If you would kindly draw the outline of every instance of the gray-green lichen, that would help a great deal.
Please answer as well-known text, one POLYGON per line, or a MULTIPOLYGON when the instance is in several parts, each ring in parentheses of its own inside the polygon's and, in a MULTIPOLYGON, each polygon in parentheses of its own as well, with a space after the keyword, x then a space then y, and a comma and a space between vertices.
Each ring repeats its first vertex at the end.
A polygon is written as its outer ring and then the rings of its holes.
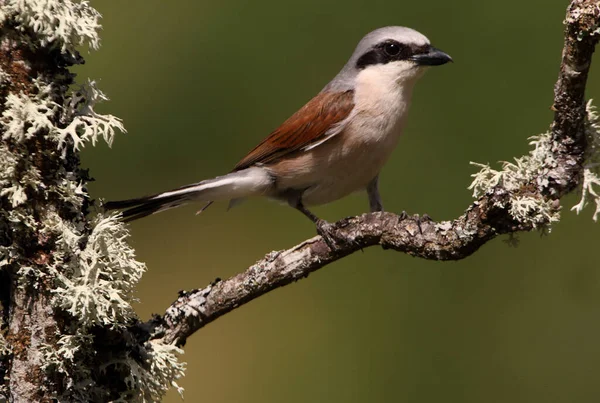
MULTIPOLYGON (((537 188, 543 189, 548 186, 548 177, 547 172, 558 165, 552 151, 553 147, 551 133, 547 133, 529 138, 534 148, 527 156, 516 158, 514 163, 510 162, 502 162, 502 170, 494 170, 488 164, 471 163, 482 169, 472 176, 474 180, 469 187, 473 192, 473 197, 479 197, 493 191, 494 187, 500 185, 511 194, 509 205, 499 207, 509 207, 510 215, 517 221, 530 224, 535 228, 549 230, 552 223, 558 221, 560 217, 557 204, 544 198, 530 188, 533 180, 537 188)), ((590 100, 586 105, 587 115, 585 130, 588 145, 586 153, 582 186, 582 195, 579 203, 571 209, 579 213, 590 203, 595 203, 595 209, 593 217, 595 222, 600 214, 600 146, 600 117, 590 100)))
POLYGON ((27 34, 27 39, 33 39, 42 47, 58 48, 63 52, 75 52, 76 47, 84 44, 93 49, 98 49, 100 41, 98 32, 101 27, 99 23, 100 15, 97 10, 90 6, 88 1, 52 0, 5 0, 0 9, 0 24, 8 20, 13 21, 17 28, 25 32, 30 30, 38 37, 30 38, 27 34))
MULTIPOLYGON (((98 328, 124 332, 138 320, 131 305, 135 301, 134 290, 145 270, 145 265, 136 259, 134 250, 127 243, 129 234, 126 227, 115 216, 98 214, 86 216, 85 212, 91 201, 86 189, 86 179, 80 175, 76 153, 87 144, 95 145, 100 139, 111 145, 116 132, 126 132, 121 120, 111 115, 98 114, 95 110, 97 103, 107 99, 91 79, 67 92, 63 83, 56 84, 54 77, 41 73, 31 79, 32 90, 26 92, 11 90, 2 99, 0 122, 0 224, 7 225, 12 242, 0 242, 0 270, 12 268, 22 289, 40 289, 51 284, 51 303, 56 310, 68 316, 70 325, 57 330, 56 343, 43 344, 43 369, 49 379, 62 379, 62 395, 55 398, 60 401, 104 401, 111 391, 97 382, 98 368, 91 365, 96 362, 98 328), (18 240, 27 238, 53 248, 35 257, 35 264, 24 264, 23 247, 18 240), (52 162, 40 165, 40 160, 52 162)), ((95 50, 99 45, 99 13, 85 1, 53 0, 0 0, 0 26, 7 25, 14 31, 11 40, 44 48, 58 49, 63 53, 76 54, 76 47, 84 44, 95 50)), ((142 342, 133 352, 117 351, 103 363, 103 374, 117 368, 127 389, 110 399, 125 401, 158 401, 172 385, 179 389, 175 381, 184 375, 184 366, 177 358, 181 351, 174 346, 153 342, 142 342)), ((0 69, 0 88, 19 88, 10 84, 14 77, 0 69)), ((8 355, 10 346, 2 336, 0 340, 0 358, 8 355)))
POLYGON ((173 345, 163 343, 154 339, 144 345, 147 356, 147 365, 141 365, 137 360, 130 360, 121 364, 128 366, 130 375, 125 378, 125 382, 129 387, 129 389, 137 393, 136 400, 149 401, 155 401, 156 397, 164 395, 165 385, 173 386, 183 397, 183 389, 174 381, 183 376, 185 369, 185 364, 178 361, 178 355, 183 354, 182 350, 173 345))
POLYGON ((32 97, 22 94, 8 94, 5 104, 5 109, 2 115, 4 130, 2 136, 4 140, 11 139, 17 142, 21 142, 34 136, 41 131, 45 132, 47 138, 54 141, 62 156, 66 156, 66 148, 70 143, 76 152, 80 150, 86 143, 91 142, 94 146, 101 137, 111 146, 116 131, 126 132, 121 120, 111 115, 103 115, 96 113, 94 109, 97 103, 108 99, 96 86, 94 81, 89 80, 75 91, 66 100, 64 105, 57 104, 53 99, 53 92, 56 91, 51 84, 44 85, 40 80, 34 80, 38 93, 32 97), (65 127, 58 126, 53 122, 58 114, 60 122, 68 122, 65 127))
POLYGON ((493 169, 487 164, 471 163, 482 168, 479 172, 472 175, 474 179, 469 187, 473 192, 473 197, 479 197, 492 191, 497 186, 501 186, 511 195, 509 203, 497 207, 508 207, 510 215, 517 221, 544 230, 549 230, 552 223, 559 220, 560 215, 557 207, 530 188, 532 184, 538 187, 544 187, 548 185, 546 172, 550 169, 557 166, 552 149, 552 141, 550 132, 529 138, 534 148, 528 155, 517 158, 512 162, 502 162, 502 170, 493 169))
POLYGON ((146 266, 136 260, 134 251, 127 243, 128 233, 124 225, 113 216, 103 217, 98 215, 92 222, 92 232, 88 235, 79 230, 72 222, 64 220, 52 211, 44 220, 48 226, 42 230, 58 234, 55 259, 49 270, 58 285, 53 291, 55 304, 80 320, 82 324, 89 326, 98 325, 123 326, 136 317, 131 306, 134 288, 140 280, 146 266))
POLYGON ((587 139, 586 161, 584 167, 581 198, 579 203, 571 209, 575 211, 579 214, 590 202, 595 204, 595 210, 593 216, 594 221, 597 221, 600 211, 600 120, 600 116, 595 108, 589 100, 587 107, 587 118, 585 126, 585 131, 587 139))

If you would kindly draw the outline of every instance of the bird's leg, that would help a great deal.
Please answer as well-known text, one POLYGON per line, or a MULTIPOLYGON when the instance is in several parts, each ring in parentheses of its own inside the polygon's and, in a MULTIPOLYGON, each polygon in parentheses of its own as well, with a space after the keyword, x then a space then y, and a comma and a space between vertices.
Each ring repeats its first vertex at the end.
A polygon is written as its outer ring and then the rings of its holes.
MULTIPOLYGON (((370 210, 372 212, 384 211, 382 202, 378 187, 378 174, 374 179, 369 182, 366 189, 369 200, 370 210)), ((401 221, 409 217, 406 211, 402 211, 402 212, 399 216, 401 221)), ((427 215, 427 218, 431 219, 427 215)))
POLYGON ((378 187, 378 175, 371 180, 368 184, 366 189, 369 200, 370 211, 373 212, 384 211, 384 210, 381 198, 378 187))
POLYGON ((334 248, 336 245, 335 229, 333 225, 325 220, 319 218, 304 206, 301 200, 301 195, 288 199, 289 205, 299 211, 312 221, 315 225, 318 233, 324 240, 330 248, 334 248))

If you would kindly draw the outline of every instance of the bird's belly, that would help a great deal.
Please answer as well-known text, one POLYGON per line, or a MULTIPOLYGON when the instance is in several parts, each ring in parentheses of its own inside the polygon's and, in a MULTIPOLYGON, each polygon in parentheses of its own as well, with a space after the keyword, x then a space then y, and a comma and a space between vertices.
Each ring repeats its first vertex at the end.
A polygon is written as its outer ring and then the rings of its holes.
POLYGON ((322 176, 316 179, 311 186, 306 189, 302 196, 302 200, 305 205, 319 205, 329 203, 344 197, 352 193, 366 188, 367 184, 379 173, 387 157, 384 153, 366 152, 352 157, 348 156, 332 162, 322 176))
POLYGON ((283 195, 293 190, 302 192, 302 202, 306 205, 316 205, 325 204, 339 199, 364 188, 380 171, 396 145, 398 134, 375 139, 354 136, 350 133, 342 133, 337 136, 307 152, 303 152, 295 157, 287 159, 273 166, 272 169, 277 178, 275 193, 283 195))

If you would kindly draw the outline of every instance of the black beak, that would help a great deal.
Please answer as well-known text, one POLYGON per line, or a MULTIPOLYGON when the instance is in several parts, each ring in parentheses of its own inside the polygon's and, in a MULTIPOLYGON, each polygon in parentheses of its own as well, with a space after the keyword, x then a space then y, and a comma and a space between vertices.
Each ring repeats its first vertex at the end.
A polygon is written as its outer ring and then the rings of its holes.
POLYGON ((409 58, 414 61, 419 65, 424 66, 434 66, 441 65, 445 64, 449 62, 453 62, 452 58, 444 52, 434 47, 431 47, 424 53, 415 54, 409 58))

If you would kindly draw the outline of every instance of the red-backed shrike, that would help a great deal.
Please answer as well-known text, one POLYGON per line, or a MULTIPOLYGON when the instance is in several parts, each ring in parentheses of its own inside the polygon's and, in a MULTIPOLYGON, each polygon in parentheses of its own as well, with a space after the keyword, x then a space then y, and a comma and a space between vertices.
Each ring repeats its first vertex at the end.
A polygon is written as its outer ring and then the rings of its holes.
POLYGON ((359 43, 350 59, 336 77, 324 89, 268 136, 234 167, 231 173, 165 192, 140 198, 106 203, 106 209, 125 209, 122 214, 125 220, 133 220, 194 201, 206 202, 204 209, 214 201, 228 200, 232 203, 250 196, 264 196, 285 202, 301 212, 316 224, 318 232, 328 240, 330 225, 307 210, 305 206, 325 204, 341 198, 357 190, 366 189, 371 211, 382 211, 383 207, 378 188, 378 175, 396 145, 404 127, 414 86, 428 66, 442 65, 452 60, 449 55, 433 47, 425 36, 409 28, 392 26, 378 29, 366 35, 359 43))

